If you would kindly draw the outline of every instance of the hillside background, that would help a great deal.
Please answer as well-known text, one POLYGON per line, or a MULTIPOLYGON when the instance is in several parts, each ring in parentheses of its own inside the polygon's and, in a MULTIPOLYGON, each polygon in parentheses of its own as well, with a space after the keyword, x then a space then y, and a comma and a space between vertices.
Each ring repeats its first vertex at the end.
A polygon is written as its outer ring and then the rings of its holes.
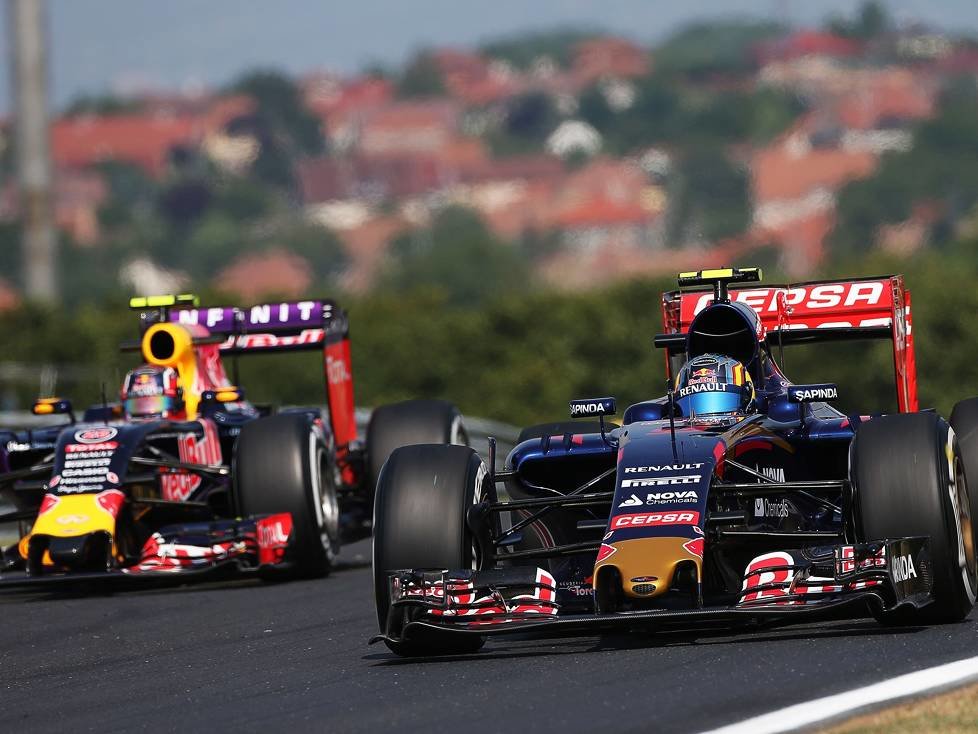
MULTIPOLYGON (((0 120, 0 409, 24 408, 37 393, 55 390, 84 403, 115 392, 129 361, 116 348, 137 326, 123 305, 129 295, 193 290, 209 302, 247 305, 258 300, 328 294, 346 304, 351 315, 357 397, 364 406, 417 395, 452 398, 467 412, 518 423, 562 417, 568 397, 615 393, 622 404, 662 393, 662 359, 650 346, 660 328, 659 297, 679 270, 731 264, 764 266, 771 282, 903 272, 912 290, 922 404, 947 412, 955 400, 978 392, 978 294, 978 27, 920 24, 885 4, 872 2, 803 24, 756 18, 702 18, 648 43, 617 32, 572 27, 505 35, 474 45, 436 45, 420 49, 403 62, 340 71, 251 68, 218 85, 179 89, 136 84, 120 91, 95 90, 60 103, 51 127, 60 245, 60 308, 42 307, 22 299, 19 217, 11 123, 0 120)), ((796 380, 840 381, 843 407, 859 411, 891 409, 892 362, 884 344, 788 354, 787 372, 796 380)), ((323 394, 315 357, 242 360, 242 381, 253 400, 307 401, 323 394)))

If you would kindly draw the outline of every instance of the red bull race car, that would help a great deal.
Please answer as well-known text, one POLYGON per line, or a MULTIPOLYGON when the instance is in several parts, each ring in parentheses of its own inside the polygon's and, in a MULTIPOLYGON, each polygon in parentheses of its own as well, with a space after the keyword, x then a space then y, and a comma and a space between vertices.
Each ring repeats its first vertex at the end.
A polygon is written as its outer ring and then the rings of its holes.
POLYGON ((616 409, 614 398, 573 400, 570 413, 590 420, 528 427, 497 472, 492 449, 486 463, 469 447, 410 445, 392 452, 380 475, 375 504, 374 581, 380 640, 401 656, 476 652, 490 636, 509 634, 577 635, 591 631, 677 630, 793 622, 829 614, 874 615, 885 624, 956 622, 971 612, 978 590, 973 507, 978 509, 978 399, 961 401, 948 422, 933 412, 918 410, 910 299, 901 276, 761 287, 759 269, 745 267, 680 274, 680 289, 662 295, 665 332, 654 339, 665 352, 669 392, 664 396, 630 405, 617 428, 604 422, 616 409), (899 413, 888 415, 844 414, 831 405, 839 393, 836 384, 792 384, 775 358, 783 346, 862 338, 891 340, 899 413))
POLYGON ((316 300, 261 304, 248 308, 224 307, 200 308, 192 295, 133 299, 130 305, 139 315, 140 340, 123 348, 141 353, 142 363, 127 373, 117 401, 93 406, 76 422, 69 400, 42 397, 34 406, 35 414, 64 416, 65 423, 44 429, 0 432, 0 497, 7 509, 0 522, 20 523, 20 538, 0 555, 0 586, 169 578, 178 580, 233 573, 314 576, 328 574, 341 543, 370 535, 375 478, 387 455, 397 446, 416 442, 467 443, 459 412, 447 402, 413 401, 379 408, 372 414, 365 443, 359 439, 355 417, 348 318, 334 301, 316 300), (260 408, 248 402, 225 368, 226 357, 310 349, 322 353, 326 400, 310 407, 260 408))

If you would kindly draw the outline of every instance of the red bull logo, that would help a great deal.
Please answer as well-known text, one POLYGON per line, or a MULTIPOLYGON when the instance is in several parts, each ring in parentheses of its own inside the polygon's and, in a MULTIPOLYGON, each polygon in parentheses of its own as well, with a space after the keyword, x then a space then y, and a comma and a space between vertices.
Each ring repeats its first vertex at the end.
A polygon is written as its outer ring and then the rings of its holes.
POLYGON ((715 370, 708 368, 699 368, 701 369, 692 370, 689 379, 689 384, 699 384, 709 382, 718 382, 718 377, 715 370))

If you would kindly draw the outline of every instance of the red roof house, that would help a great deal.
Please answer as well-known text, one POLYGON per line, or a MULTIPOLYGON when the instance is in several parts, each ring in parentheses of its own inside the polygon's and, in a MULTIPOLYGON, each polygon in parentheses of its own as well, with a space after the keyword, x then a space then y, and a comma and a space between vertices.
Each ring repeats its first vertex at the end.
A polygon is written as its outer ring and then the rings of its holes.
POLYGON ((245 254, 236 259, 216 276, 214 284, 219 290, 239 294, 244 300, 257 301, 266 296, 273 295, 292 298, 297 298, 305 294, 312 283, 311 270, 307 259, 279 247, 265 252, 245 254))

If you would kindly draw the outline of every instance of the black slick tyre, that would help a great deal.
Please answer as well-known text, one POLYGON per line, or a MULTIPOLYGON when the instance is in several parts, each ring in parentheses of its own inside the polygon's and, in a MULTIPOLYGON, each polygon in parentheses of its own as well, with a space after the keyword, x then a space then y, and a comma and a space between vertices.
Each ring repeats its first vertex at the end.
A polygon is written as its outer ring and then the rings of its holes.
POLYGON ((417 399, 381 406, 373 410, 368 424, 366 438, 368 476, 367 481, 370 494, 375 491, 382 467, 392 452, 399 447, 418 444, 439 444, 468 445, 469 441, 459 410, 450 402, 441 400, 417 399))
POLYGON ((927 536, 934 579, 933 592, 934 602, 919 610, 905 610, 877 616, 883 623, 908 624, 956 622, 962 620, 973 609, 978 581, 972 533, 971 509, 961 459, 953 432, 945 421, 933 413, 914 413, 880 417, 860 425, 850 448, 850 477, 853 489, 854 528, 859 542, 911 536, 927 536))
POLYGON ((329 572, 339 547, 338 508, 335 488, 328 463, 329 455, 322 432, 309 414, 285 413, 256 420, 243 426, 235 447, 234 464, 234 485, 239 511, 244 516, 290 512, 293 523, 292 558, 292 575, 307 577, 324 576, 329 572))
MULTIPOLYGON (((480 564, 473 537, 466 520, 469 508, 484 500, 492 501, 496 493, 487 480, 487 468, 476 452, 465 445, 410 445, 396 449, 384 465, 378 484, 374 508, 373 573, 378 621, 382 633, 388 629, 388 614, 400 612, 390 606, 389 572, 404 569, 477 569, 480 564)), ((484 636, 433 631, 421 637, 399 642, 386 642, 393 652, 406 656, 474 653, 484 645, 484 636)))

